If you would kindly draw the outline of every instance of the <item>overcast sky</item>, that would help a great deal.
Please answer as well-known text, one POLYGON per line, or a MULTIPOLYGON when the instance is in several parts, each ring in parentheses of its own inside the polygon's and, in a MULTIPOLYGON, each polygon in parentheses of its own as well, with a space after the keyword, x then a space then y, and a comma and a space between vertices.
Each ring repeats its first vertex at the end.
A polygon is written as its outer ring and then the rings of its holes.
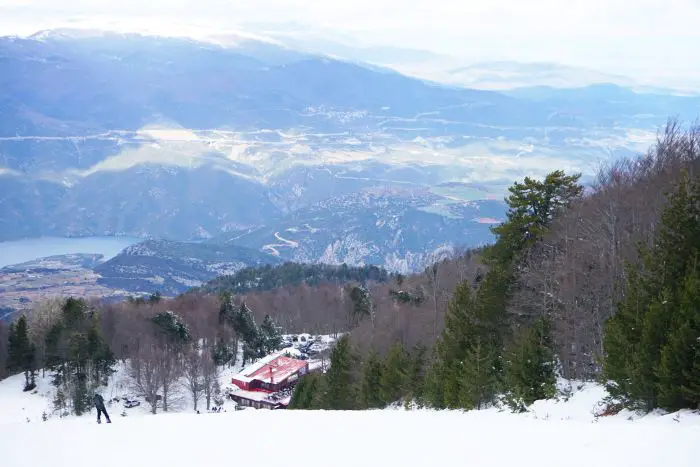
POLYGON ((638 77, 700 75, 700 0, 354 0, 111 0, 0 0, 0 33, 10 34, 45 28, 57 22, 79 17, 134 18, 160 23, 190 23, 215 27, 233 27, 248 22, 298 22, 354 35, 369 44, 395 45, 432 50, 475 60, 508 59, 527 61, 548 61, 593 67, 602 71, 621 73, 638 77))

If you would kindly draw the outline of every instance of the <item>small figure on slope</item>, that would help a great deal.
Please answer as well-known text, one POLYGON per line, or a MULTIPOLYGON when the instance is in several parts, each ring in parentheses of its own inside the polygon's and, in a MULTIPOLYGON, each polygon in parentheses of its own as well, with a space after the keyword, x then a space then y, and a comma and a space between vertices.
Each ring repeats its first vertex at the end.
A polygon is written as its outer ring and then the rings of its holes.
POLYGON ((110 418, 106 410, 103 397, 99 393, 95 393, 93 400, 95 407, 97 411, 97 422, 101 424, 101 414, 104 414, 107 421, 107 423, 111 423, 110 418))

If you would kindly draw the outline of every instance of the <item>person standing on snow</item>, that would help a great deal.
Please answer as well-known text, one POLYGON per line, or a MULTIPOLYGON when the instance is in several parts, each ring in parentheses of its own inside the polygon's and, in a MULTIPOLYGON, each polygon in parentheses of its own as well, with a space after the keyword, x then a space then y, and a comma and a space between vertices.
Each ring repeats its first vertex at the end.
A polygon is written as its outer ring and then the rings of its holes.
POLYGON ((111 423, 110 418, 106 410, 103 397, 99 393, 95 393, 93 400, 95 407, 97 410, 97 422, 101 424, 101 414, 104 413, 107 423, 111 423))

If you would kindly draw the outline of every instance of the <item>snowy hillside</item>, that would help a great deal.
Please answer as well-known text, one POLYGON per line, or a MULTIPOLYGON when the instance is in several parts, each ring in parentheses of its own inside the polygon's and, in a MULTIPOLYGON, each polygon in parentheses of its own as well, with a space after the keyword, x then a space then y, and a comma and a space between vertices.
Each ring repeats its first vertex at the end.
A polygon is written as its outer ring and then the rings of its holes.
POLYGON ((590 410, 602 393, 599 387, 591 386, 580 391, 566 403, 543 402, 535 405, 536 418, 531 414, 518 415, 492 410, 468 412, 400 411, 322 412, 247 410, 200 414, 186 413, 117 417, 111 425, 96 425, 92 416, 25 423, 7 421, 8 405, 20 401, 11 399, 12 379, 0 382, 0 449, 3 467, 34 465, 71 466, 93 466, 166 465, 170 467, 204 465, 238 465, 277 466, 291 462, 335 466, 431 466, 451 464, 480 466, 655 467, 660 466, 687 467, 699 465, 696 448, 700 433, 700 417, 689 413, 664 416, 649 416, 630 422, 625 415, 601 418, 595 423, 590 410))
MULTIPOLYGON (((51 374, 47 371, 44 377, 40 371, 36 378, 36 389, 30 392, 21 392, 24 385, 24 376, 19 374, 0 381, 0 437, 2 437, 2 426, 20 423, 30 423, 56 420, 63 421, 77 417, 69 416, 61 418, 52 405, 57 389, 51 385, 51 374)), ((112 420, 144 416, 152 416, 150 405, 134 391, 128 360, 125 364, 120 362, 116 366, 116 372, 110 377, 108 386, 100 389, 100 393, 104 397, 106 408, 112 420), (125 407, 125 400, 137 400, 141 405, 129 408, 125 407)), ((274 353, 299 358, 302 353, 299 349, 308 345, 306 352, 312 352, 313 356, 307 356, 310 369, 315 370, 322 367, 336 338, 328 335, 313 336, 304 333, 296 335, 283 335, 283 341, 290 341, 290 346, 274 353), (295 336, 298 340, 291 342, 295 336)), ((224 396, 232 388, 231 377, 242 370, 240 355, 244 352, 240 343, 238 351, 238 358, 233 366, 220 368, 219 382, 224 403, 222 410, 235 410, 235 404, 224 396)), ((170 407, 170 412, 185 413, 194 413, 192 396, 186 387, 187 381, 183 377, 179 383, 175 385, 170 407)), ((198 401, 199 412, 206 412, 206 405, 203 398, 198 401)), ((92 420, 92 416, 84 415, 81 420, 92 420)), ((160 403, 157 415, 161 414, 160 403)))
MULTIPOLYGON (((626 411, 610 416, 602 416, 606 391, 599 384, 559 381, 559 399, 537 401, 527 413, 517 414, 496 408, 479 411, 440 411, 394 407, 384 410, 348 412, 235 409, 235 404, 226 398, 220 412, 207 411, 200 403, 200 414, 194 412, 190 395, 184 389, 168 413, 150 414, 148 404, 125 409, 123 397, 136 398, 130 385, 127 365, 121 365, 103 392, 113 424, 96 425, 94 411, 81 417, 71 416, 60 418, 52 409, 53 389, 48 375, 37 378, 37 389, 29 393, 22 393, 23 374, 0 381, 0 449, 3 467, 42 465, 81 467, 98 463, 102 467, 154 464, 172 467, 229 463, 235 465, 278 466, 282 463, 301 462, 335 466, 436 466, 447 462, 481 466, 653 467, 665 465, 676 467, 698 466, 696 447, 700 435, 700 413, 685 411, 669 414, 655 413, 643 416, 626 411)), ((322 365, 321 355, 328 351, 334 340, 329 336, 318 336, 310 362, 312 367, 322 365)), ((220 374, 221 389, 226 393, 232 375, 240 370, 240 364, 220 374)), ((285 351, 296 355, 311 336, 303 334, 285 351)))

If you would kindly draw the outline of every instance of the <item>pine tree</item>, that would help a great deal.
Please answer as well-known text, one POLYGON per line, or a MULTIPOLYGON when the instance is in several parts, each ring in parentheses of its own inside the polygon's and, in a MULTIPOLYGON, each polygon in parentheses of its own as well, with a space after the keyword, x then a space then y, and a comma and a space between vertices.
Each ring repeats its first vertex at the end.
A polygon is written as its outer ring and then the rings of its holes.
POLYGON ((36 350, 34 344, 29 340, 28 329, 26 315, 21 315, 17 322, 10 325, 8 341, 8 351, 9 355, 8 368, 11 372, 24 372, 25 378, 25 382, 24 391, 32 390, 36 386, 35 381, 35 358, 36 350))
POLYGON ((445 329, 436 346, 437 361, 426 386, 426 398, 433 406, 441 408, 465 408, 470 409, 493 398, 498 388, 500 369, 498 357, 501 353, 506 326, 505 321, 505 301, 507 281, 503 276, 502 269, 494 268, 487 276, 476 293, 472 292, 471 286, 466 282, 459 284, 449 304, 445 324, 445 329), (488 366, 489 371, 481 377, 478 385, 471 388, 461 388, 467 380, 467 375, 474 375, 478 372, 485 371, 488 366), (477 358, 482 359, 486 356, 492 360, 487 366, 483 361, 475 362, 470 359, 477 358))
POLYGON ((66 368, 66 382, 70 386, 70 391, 69 395, 73 405, 73 410, 76 415, 81 415, 90 410, 90 399, 88 383, 88 370, 89 355, 88 340, 86 335, 79 332, 73 332, 68 339, 68 344, 66 368))
POLYGON ((422 403, 430 407, 438 409, 443 409, 447 408, 445 393, 445 387, 446 363, 440 360, 437 352, 426 372, 423 384, 423 391, 421 399, 422 403))
POLYGON ((550 324, 545 318, 538 318, 530 328, 521 332, 507 353, 505 366, 504 381, 508 393, 507 402, 514 411, 523 411, 525 407, 537 400, 551 398, 556 394, 556 362, 550 333, 550 324))
MULTIPOLYGON (((425 379, 425 400, 435 407, 464 408, 480 407, 492 401, 502 384, 504 346, 510 339, 510 333, 507 310, 512 285, 524 251, 528 248, 550 228, 554 216, 567 208, 583 194, 583 188, 578 182, 581 174, 567 175, 561 171, 554 171, 541 181, 526 178, 522 183, 516 183, 509 188, 507 221, 491 230, 498 238, 495 244, 484 250, 483 258, 490 267, 476 292, 472 292, 469 284, 465 283, 458 286, 449 305, 445 323, 445 328, 436 345, 435 360, 425 379)), ((539 351, 543 356, 551 354, 551 346, 542 340, 541 345, 546 346, 539 351)), ((538 349, 527 349, 534 353, 538 349)))
MULTIPOLYGON (((230 295, 224 295, 222 299, 222 303, 220 311, 220 320, 231 325, 235 332, 242 340, 243 363, 261 358, 266 354, 266 344, 268 344, 260 328, 256 325, 252 311, 243 303, 238 307, 233 306, 230 295)), ((276 330, 269 344, 276 345, 276 330)), ((271 323, 273 328, 275 323, 271 323)))
POLYGON ((214 347, 212 350, 212 356, 213 360, 217 366, 223 366, 227 364, 233 360, 235 353, 231 346, 227 344, 225 340, 221 339, 217 339, 214 347))
POLYGON ((696 408, 700 402, 700 397, 687 389, 694 384, 700 384, 698 369, 698 362, 694 360, 700 348, 700 291, 700 275, 694 267, 685 279, 681 292, 680 301, 677 312, 673 314, 673 321, 666 345, 662 348, 658 373, 658 393, 659 406, 673 411, 685 408, 696 408))
POLYGON ((364 319, 371 317, 373 312, 373 306, 371 294, 367 288, 363 286, 354 285, 349 287, 349 297, 352 304, 352 307, 350 315, 350 322, 353 327, 364 319))
POLYGON ((322 408, 322 401, 325 396, 326 389, 324 375, 317 373, 310 373, 299 380, 295 388, 288 408, 294 410, 309 410, 322 408))
POLYGON ((349 338, 345 335, 339 339, 331 353, 330 360, 330 367, 325 376, 327 389, 323 401, 323 408, 337 410, 352 410, 357 408, 358 402, 358 397, 353 372, 354 374, 357 358, 349 342, 349 338))
POLYGON ((448 310, 445 320, 445 328, 436 345, 436 360, 430 373, 427 388, 427 398, 435 408, 459 408, 459 368, 464 359, 471 340, 474 334, 473 320, 476 306, 471 287, 466 281, 458 285, 448 305, 448 310))
POLYGON ((269 315, 266 315, 260 326, 260 332, 264 353, 267 354, 271 353, 280 349, 282 345, 282 332, 269 315))
POLYGON ((700 179, 691 180, 683 173, 677 189, 668 196, 668 204, 662 215, 652 248, 640 248, 641 265, 638 273, 631 272, 627 285, 625 298, 614 316, 606 323, 604 339, 604 373, 611 396, 630 408, 649 410, 659 407, 671 410, 684 407, 695 407, 695 400, 687 398, 687 384, 686 375, 692 373, 690 357, 694 352, 696 342, 691 342, 693 332, 697 337, 697 293, 695 289, 700 265, 698 259, 700 252, 700 179))
POLYGON ((99 326, 99 316, 96 310, 91 309, 82 299, 69 298, 63 304, 60 320, 48 331, 46 338, 46 349, 47 365, 53 372, 52 383, 60 394, 56 399, 56 407, 61 410, 68 409, 68 402, 71 402, 73 412, 80 414, 90 409, 92 403, 90 395, 97 386, 107 384, 107 380, 114 372, 115 358, 111 350, 102 337, 99 326))
POLYGON ((493 402, 498 382, 498 377, 495 364, 496 358, 494 350, 482 345, 480 337, 477 337, 475 341, 467 350, 461 369, 459 384, 459 405, 463 408, 472 408, 481 409, 493 402))
POLYGON ((698 343, 696 338, 694 350, 691 354, 693 363, 691 368, 684 372, 685 382, 682 386, 682 390, 685 398, 689 401, 689 406, 696 410, 700 410, 700 343, 698 343))
POLYGON ((425 359, 426 349, 422 346, 416 346, 409 355, 409 359, 407 373, 407 377, 408 391, 406 395, 406 402, 413 401, 422 405, 423 401, 425 386, 425 359))
POLYGON ((521 252, 534 243, 550 226, 555 214, 564 210, 575 200, 581 197, 583 193, 583 188, 578 182, 582 174, 567 175, 562 171, 558 170, 550 173, 541 181, 526 177, 523 182, 517 182, 509 188, 510 196, 505 200, 509 207, 507 215, 507 221, 491 229, 498 238, 498 242, 489 250, 490 259, 501 264, 508 264, 521 252))
POLYGON ((396 344, 391 347, 388 353, 384 363, 380 379, 381 400, 392 403, 399 401, 408 391, 408 378, 409 358, 404 349, 400 344, 396 344))
POLYGON ((372 352, 363 366, 363 372, 361 388, 361 399, 362 407, 367 409, 382 408, 386 405, 386 401, 382 397, 382 386, 381 382, 383 371, 383 365, 376 353, 372 352))
POLYGON ((87 334, 87 349, 90 357, 91 371, 90 377, 94 386, 107 385, 107 380, 115 371, 116 360, 113 353, 102 337, 99 328, 98 316, 96 313, 92 316, 90 329, 87 334))
POLYGON ((183 346, 189 342, 192 338, 188 327, 182 320, 180 317, 171 311, 164 311, 166 312, 161 312, 152 317, 151 321, 156 327, 158 334, 167 341, 175 345, 183 346))

